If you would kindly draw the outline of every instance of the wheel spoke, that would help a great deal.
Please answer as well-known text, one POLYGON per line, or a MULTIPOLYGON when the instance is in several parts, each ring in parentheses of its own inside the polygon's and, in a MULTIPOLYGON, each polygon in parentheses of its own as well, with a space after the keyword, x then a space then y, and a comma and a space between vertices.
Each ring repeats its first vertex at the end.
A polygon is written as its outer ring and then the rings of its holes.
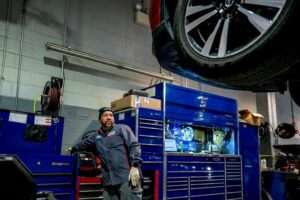
POLYGON ((218 57, 224 57, 227 51, 227 42, 228 36, 229 24, 230 18, 227 18, 224 23, 221 35, 220 43, 219 46, 218 57))
POLYGON ((259 15, 254 13, 251 11, 244 8, 240 6, 238 8, 239 11, 248 17, 248 19, 253 26, 261 33, 265 32, 271 25, 272 23, 271 21, 259 15))
POLYGON ((211 50, 213 43, 215 39, 216 35, 221 23, 221 19, 219 19, 216 26, 215 27, 213 31, 208 38, 201 52, 204 54, 202 55, 208 56, 211 50))
POLYGON ((206 10, 213 7, 213 5, 209 5, 207 6, 188 6, 186 13, 186 17, 187 17, 198 12, 200 12, 204 10, 206 10))
POLYGON ((244 4, 260 5, 261 6, 271 7, 282 8, 284 5, 286 1, 287 0, 245 0, 244 4))
POLYGON ((187 0, 184 16, 185 34, 189 44, 195 51, 199 55, 210 58, 226 58, 243 51, 256 42, 260 38, 264 36, 280 16, 279 14, 283 11, 288 0, 234 0, 230 1, 220 0, 214 0, 213 4, 204 2, 200 3, 193 0, 187 0), (230 40, 231 37, 237 38, 234 40, 230 40))
POLYGON ((212 11, 204 15, 193 22, 187 25, 186 26, 186 33, 188 33, 192 30, 197 26, 202 23, 206 20, 208 19, 217 13, 217 11, 215 10, 212 11))

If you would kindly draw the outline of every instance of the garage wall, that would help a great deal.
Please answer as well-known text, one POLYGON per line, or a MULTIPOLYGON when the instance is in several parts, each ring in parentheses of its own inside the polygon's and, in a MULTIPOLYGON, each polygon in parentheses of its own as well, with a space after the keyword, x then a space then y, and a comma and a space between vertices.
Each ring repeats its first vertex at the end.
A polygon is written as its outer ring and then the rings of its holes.
POLYGON ((296 134, 293 138, 289 139, 278 139, 278 144, 300 144, 300 134, 299 130, 300 126, 300 107, 293 102, 288 92, 284 95, 276 94, 277 111, 277 115, 278 125, 282 123, 289 123, 291 124, 294 120, 296 128, 298 129, 298 134, 296 134))
POLYGON ((266 155, 271 155, 271 148, 274 143, 275 145, 275 139, 277 142, 277 144, 285 145, 292 144, 300 144, 300 137, 299 132, 293 137, 289 139, 283 139, 274 137, 272 139, 270 134, 274 133, 277 126, 282 123, 293 123, 293 114, 294 116, 295 125, 298 130, 300 130, 300 107, 295 104, 291 99, 290 95, 287 90, 284 94, 274 93, 272 94, 274 98, 272 100, 275 106, 273 108, 277 114, 275 116, 271 116, 268 108, 272 105, 270 101, 268 101, 268 93, 263 93, 257 94, 257 108, 258 112, 264 116, 263 121, 264 122, 266 121, 270 123, 270 129, 271 133, 261 138, 260 142, 261 146, 261 154, 266 155))
POLYGON ((248 92, 225 90, 197 83, 171 73, 160 68, 156 60, 151 53, 151 33, 149 29, 134 23, 134 10, 135 0, 91 0, 87 1, 77 0, 64 1, 60 0, 26 0, 25 15, 22 15, 22 0, 11 0, 11 7, 9 19, 7 23, 8 0, 0 0, 0 72, 2 76, 0 90, 0 108, 11 109, 28 112, 33 112, 32 104, 35 96, 41 94, 45 83, 53 77, 64 77, 64 101, 61 114, 66 119, 63 142, 65 146, 72 144, 83 132, 90 127, 94 126, 98 107, 103 106, 108 106, 112 100, 118 99, 131 88, 142 88, 160 80, 150 77, 75 58, 67 57, 69 64, 65 65, 63 74, 60 63, 62 57, 59 53, 48 51, 44 48, 47 42, 70 46, 75 49, 137 66, 155 72, 162 72, 175 77, 176 84, 226 96, 237 99, 239 104, 239 109, 247 108, 256 113, 256 94, 248 92), (24 16, 24 27, 22 30, 22 16, 24 16))
MULTIPOLYGON (((155 61, 154 57, 150 55, 149 44, 150 32, 143 27, 137 26, 133 23, 130 13, 132 5, 131 1, 107 1, 89 1, 87 4, 82 1, 68 1, 67 31, 65 39, 67 45, 71 46, 72 48, 128 63, 140 66, 147 64, 152 64, 151 70, 159 70, 155 61), (118 18, 109 16, 118 12, 118 18), (115 27, 115 33, 113 32, 112 27, 115 27), (132 23, 123 23, 127 21, 132 23)), ((20 82, 19 95, 20 99, 33 99, 35 95, 40 94, 46 81, 50 80, 51 76, 60 77, 61 73, 60 67, 52 63, 61 60, 61 55, 55 52, 50 52, 45 49, 46 42, 51 42, 59 44, 63 44, 64 29, 65 5, 65 1, 45 1, 33 0, 27 2, 25 17, 25 22, 20 82), (52 65, 45 64, 45 61, 50 64, 52 65)), ((65 104, 69 105, 93 108, 97 108, 101 105, 109 105, 110 101, 120 97, 124 92, 131 88, 144 86, 150 84, 150 78, 134 75, 118 70, 112 71, 110 67, 97 64, 76 59, 68 58, 69 62, 77 65, 76 71, 72 65, 65 70, 65 81, 64 96, 65 104), (100 69, 98 76, 89 73, 90 72, 85 68, 100 69), (131 77, 128 81, 124 81, 127 77, 131 77)), ((6 61, 2 91, 1 95, 13 97, 16 96, 16 87, 19 62, 21 31, 21 1, 12 1, 12 6, 11 21, 8 28, 8 33, 6 61)), ((2 21, 1 34, 3 37, 5 21, 2 21)))

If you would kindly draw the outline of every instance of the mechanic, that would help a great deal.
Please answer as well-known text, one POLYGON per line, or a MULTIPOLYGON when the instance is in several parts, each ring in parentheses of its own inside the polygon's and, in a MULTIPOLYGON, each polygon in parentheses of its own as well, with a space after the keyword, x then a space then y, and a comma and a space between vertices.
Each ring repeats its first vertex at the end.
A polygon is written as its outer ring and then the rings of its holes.
POLYGON ((103 196, 103 200, 130 200, 141 199, 141 182, 142 174, 140 168, 142 161, 140 157, 141 155, 141 150, 140 145, 138 142, 129 126, 121 124, 114 124, 114 116, 112 110, 108 107, 103 107, 99 109, 99 116, 100 128, 93 133, 91 135, 69 149, 73 153, 77 151, 84 150, 95 152, 99 157, 101 161, 101 165, 103 176, 103 187, 104 185, 103 196))

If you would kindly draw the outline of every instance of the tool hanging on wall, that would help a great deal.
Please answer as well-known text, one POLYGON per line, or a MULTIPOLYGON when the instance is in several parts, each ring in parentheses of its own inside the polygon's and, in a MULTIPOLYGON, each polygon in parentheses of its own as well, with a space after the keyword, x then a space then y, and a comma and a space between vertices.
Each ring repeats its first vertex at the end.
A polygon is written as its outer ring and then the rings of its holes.
POLYGON ((270 126, 269 122, 265 121, 265 122, 260 124, 259 129, 259 137, 262 138, 269 136, 270 134, 269 128, 270 126))
POLYGON ((293 124, 286 123, 282 123, 278 125, 275 131, 276 135, 277 135, 281 138, 285 139, 289 139, 293 137, 294 136, 296 132, 295 128, 293 124))
POLYGON ((290 99, 291 111, 292 123, 283 123, 279 124, 275 131, 276 135, 277 135, 281 138, 285 139, 289 139, 293 137, 294 137, 295 134, 299 134, 299 132, 295 122, 294 114, 294 110, 293 103, 292 99, 290 99))
POLYGON ((41 106, 42 110, 41 113, 44 114, 49 115, 53 115, 57 116, 59 114, 60 104, 61 93, 62 79, 53 77, 52 76, 51 81, 47 81, 44 87, 43 94, 41 97, 41 106))

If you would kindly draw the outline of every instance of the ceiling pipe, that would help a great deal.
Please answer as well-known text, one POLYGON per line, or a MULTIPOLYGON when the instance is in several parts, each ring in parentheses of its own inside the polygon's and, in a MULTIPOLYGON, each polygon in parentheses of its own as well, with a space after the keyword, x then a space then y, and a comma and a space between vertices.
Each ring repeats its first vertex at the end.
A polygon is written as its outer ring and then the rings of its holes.
POLYGON ((19 98, 20 82, 21 75, 22 69, 21 71, 22 66, 23 50, 24 40, 25 22, 25 18, 26 10, 27 0, 23 0, 21 15, 21 34, 20 39, 19 56, 18 68, 17 79, 16 95, 15 102, 15 110, 18 110, 18 102, 19 98))
POLYGON ((109 59, 99 56, 80 51, 70 48, 65 47, 57 44, 47 42, 45 46, 47 50, 51 50, 52 51, 57 52, 74 57, 79 58, 104 64, 115 67, 120 69, 124 69, 130 71, 146 75, 165 80, 172 82, 174 81, 174 77, 172 77, 167 75, 154 72, 139 68, 135 66, 117 61, 109 59))
POLYGON ((2 64, 1 66, 0 75, 0 102, 1 100, 2 94, 2 90, 4 79, 4 71, 6 63, 7 46, 8 36, 8 32, 10 20, 11 4, 11 0, 8 0, 7 5, 7 13, 6 17, 5 32, 3 44, 2 64))

